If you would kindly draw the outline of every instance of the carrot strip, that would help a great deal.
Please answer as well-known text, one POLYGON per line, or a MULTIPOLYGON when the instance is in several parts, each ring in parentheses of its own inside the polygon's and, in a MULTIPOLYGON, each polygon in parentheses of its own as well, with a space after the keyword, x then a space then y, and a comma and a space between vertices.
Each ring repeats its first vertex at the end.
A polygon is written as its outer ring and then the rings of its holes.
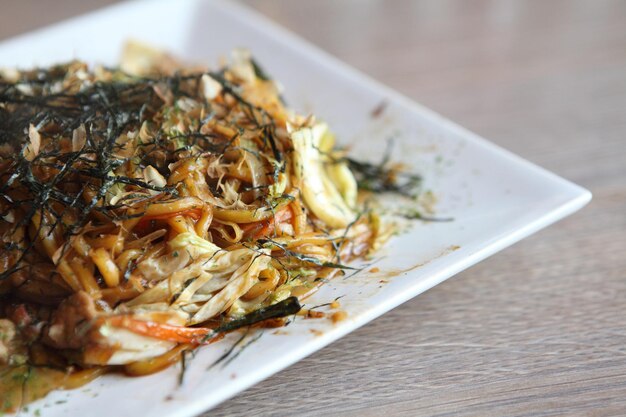
POLYGON ((181 326, 177 326, 149 321, 134 319, 127 316, 114 316, 105 319, 106 323, 115 327, 124 328, 138 334, 154 338, 178 343, 199 344, 210 342, 201 340, 214 331, 207 328, 193 328, 181 326))

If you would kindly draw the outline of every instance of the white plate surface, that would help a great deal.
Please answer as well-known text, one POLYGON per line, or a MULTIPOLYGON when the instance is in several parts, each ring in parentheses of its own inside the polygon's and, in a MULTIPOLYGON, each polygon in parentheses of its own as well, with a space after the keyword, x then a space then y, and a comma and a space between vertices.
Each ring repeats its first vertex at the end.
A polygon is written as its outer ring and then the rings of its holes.
POLYGON ((106 376, 78 390, 56 392, 30 406, 23 415, 39 413, 44 416, 86 415, 93 416, 191 416, 200 413, 288 366, 464 269, 579 209, 591 199, 589 192, 490 143, 368 78, 246 8, 231 2, 190 0, 178 1, 155 0, 125 3, 16 38, 0 44, 0 66, 18 66, 46 65, 75 58, 115 65, 125 39, 134 38, 158 45, 187 59, 215 64, 233 48, 243 46, 249 48, 257 59, 285 88, 286 97, 291 106, 304 113, 312 112, 328 122, 344 144, 351 144, 358 156, 378 160, 390 135, 396 139, 394 158, 408 163, 425 176, 427 184, 439 196, 438 211, 440 216, 454 216, 455 222, 418 224, 394 239, 384 248, 376 265, 382 271, 377 273, 364 272, 349 279, 335 279, 305 303, 314 306, 342 296, 341 303, 350 318, 335 325, 329 319, 297 320, 278 334, 269 329, 226 367, 206 368, 227 349, 236 336, 232 335, 222 342, 202 349, 189 364, 182 387, 177 384, 178 369, 172 368, 155 375, 139 378, 106 376), (372 121, 371 111, 384 100, 389 104, 382 116, 372 121), (381 278, 390 281, 381 286, 381 278))

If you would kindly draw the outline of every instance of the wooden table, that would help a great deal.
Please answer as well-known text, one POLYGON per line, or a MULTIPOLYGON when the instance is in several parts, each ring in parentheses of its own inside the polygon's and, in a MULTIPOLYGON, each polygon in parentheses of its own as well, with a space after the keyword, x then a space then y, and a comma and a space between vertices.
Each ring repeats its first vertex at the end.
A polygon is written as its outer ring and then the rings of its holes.
MULTIPOLYGON (((620 1, 406 0, 245 0, 250 5, 356 67, 512 151, 586 187, 594 192, 594 201, 582 211, 449 280, 350 335, 207 413, 212 416, 248 416, 252 415, 345 416, 479 416, 626 415, 626 2, 620 1)), ((111 2, 103 0, 58 0, 51 2, 10 0, 3 3, 0 38, 111 2)))

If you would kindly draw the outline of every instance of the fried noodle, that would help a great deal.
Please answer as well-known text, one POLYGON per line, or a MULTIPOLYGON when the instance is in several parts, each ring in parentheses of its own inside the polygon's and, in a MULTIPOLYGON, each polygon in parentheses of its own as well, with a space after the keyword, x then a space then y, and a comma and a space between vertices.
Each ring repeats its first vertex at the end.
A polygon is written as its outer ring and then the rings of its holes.
MULTIPOLYGON (((346 270, 345 262, 366 255, 381 237, 377 215, 358 209, 357 182, 326 124, 294 113, 284 106, 277 84, 265 76, 246 51, 234 51, 231 63, 218 71, 182 65, 170 56, 133 43, 126 50, 120 68, 90 67, 78 61, 45 69, 0 72, 0 327, 4 328, 0 342, 0 365, 39 364, 78 373, 117 365, 133 376, 156 371, 177 360, 183 351, 217 340, 223 332, 214 330, 223 323, 256 315, 273 306, 276 311, 291 297, 305 298, 326 280, 346 270)), ((290 303, 289 309, 271 313, 281 318, 298 310, 290 303)))

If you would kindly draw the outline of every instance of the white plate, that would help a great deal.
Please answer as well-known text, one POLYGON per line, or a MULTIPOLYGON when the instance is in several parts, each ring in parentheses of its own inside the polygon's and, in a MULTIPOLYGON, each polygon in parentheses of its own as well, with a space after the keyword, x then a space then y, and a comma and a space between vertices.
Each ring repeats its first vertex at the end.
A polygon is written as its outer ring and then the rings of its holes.
POLYGON ((229 347, 235 335, 220 343, 201 349, 189 365, 182 387, 177 384, 178 369, 172 368, 153 376, 138 378, 106 376, 79 390, 55 392, 30 406, 26 415, 40 411, 45 416, 79 415, 100 416, 193 416, 213 406, 288 366, 473 264, 577 210, 591 199, 589 192, 505 151, 366 77, 244 7, 229 2, 192 0, 176 1, 157 0, 125 3, 13 39, 0 45, 0 66, 45 65, 74 58, 114 64, 125 39, 135 38, 161 46, 183 57, 213 64, 233 48, 243 46, 249 48, 267 71, 284 85, 288 102, 303 113, 311 111, 327 121, 345 144, 353 144, 356 154, 379 159, 388 137, 394 135, 396 144, 394 158, 403 160, 425 175, 428 185, 440 198, 438 209, 441 216, 454 216, 455 222, 418 224, 409 231, 393 239, 381 254, 380 273, 362 273, 349 279, 335 279, 306 302, 310 305, 327 302, 339 296, 350 318, 335 325, 329 319, 297 320, 277 335, 270 329, 225 367, 206 368, 229 347), (389 104, 382 116, 372 121, 371 111, 384 100, 389 104), (388 279, 389 283, 381 285, 380 279, 388 279))

